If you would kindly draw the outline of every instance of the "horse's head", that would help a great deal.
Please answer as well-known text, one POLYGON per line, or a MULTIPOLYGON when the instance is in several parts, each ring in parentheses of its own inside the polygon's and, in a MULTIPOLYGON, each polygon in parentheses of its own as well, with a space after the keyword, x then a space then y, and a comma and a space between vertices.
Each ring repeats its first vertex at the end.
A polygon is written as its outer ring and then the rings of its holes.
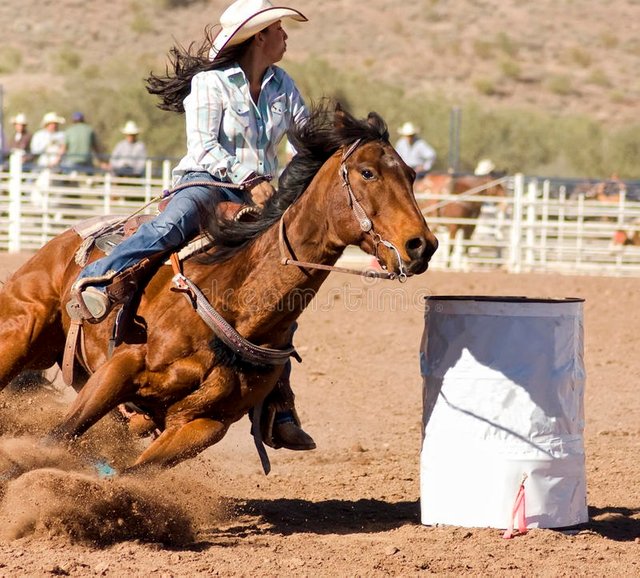
POLYGON ((219 262, 241 250, 272 226, 279 233, 281 255, 288 252, 299 257, 312 253, 306 261, 337 258, 345 246, 354 245, 375 256, 388 271, 402 276, 425 272, 438 243, 428 227, 418 207, 412 190, 415 173, 404 163, 390 144, 387 126, 377 114, 371 112, 367 120, 357 119, 346 112, 319 105, 313 109, 308 119, 290 135, 298 152, 279 178, 278 191, 267 203, 256 222, 225 222, 222 227, 215 219, 209 226, 209 232, 216 244, 216 251, 208 258, 208 262, 219 262), (291 218, 301 213, 301 219, 291 218))
MULTIPOLYGON (((424 272, 438 245, 438 241, 430 230, 417 204, 413 191, 414 172, 402 160, 386 139, 362 141, 356 140, 349 146, 343 147, 339 154, 341 185, 344 203, 338 220, 336 232, 346 244, 356 245, 366 252, 377 257, 386 270, 399 274, 418 274, 424 272)), ((382 122, 377 115, 370 115, 370 122, 382 122)))

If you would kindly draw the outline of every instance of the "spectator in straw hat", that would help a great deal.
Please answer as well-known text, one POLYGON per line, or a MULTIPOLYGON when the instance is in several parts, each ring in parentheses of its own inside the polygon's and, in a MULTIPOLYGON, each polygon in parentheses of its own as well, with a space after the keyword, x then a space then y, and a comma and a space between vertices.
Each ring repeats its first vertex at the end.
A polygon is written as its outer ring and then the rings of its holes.
POLYGON ((12 138, 8 144, 8 148, 9 152, 19 151, 23 151, 23 164, 33 159, 30 153, 30 147, 32 135, 28 129, 28 123, 26 115, 23 113, 19 113, 10 120, 14 127, 14 133, 12 138))
POLYGON ((37 157, 37 165, 41 168, 51 168, 57 166, 60 162, 64 146, 64 134, 60 129, 60 125, 65 124, 65 119, 54 112, 48 112, 43 117, 41 124, 41 128, 35 132, 31 140, 30 149, 32 154, 37 157))
MULTIPOLYGON (((120 273, 146 257, 177 248, 200 231, 201 207, 210 207, 221 200, 241 202, 252 201, 260 207, 275 192, 268 179, 277 173, 277 146, 288 130, 304 121, 308 113, 300 93, 289 75, 275 64, 281 60, 286 50, 287 35, 283 27, 283 20, 307 21, 306 17, 296 9, 273 5, 267 0, 236 0, 221 14, 218 32, 214 37, 206 28, 204 43, 193 48, 174 47, 170 53, 172 69, 164 76, 151 75, 147 80, 148 91, 160 97, 160 107, 167 110, 186 113, 187 152, 174 170, 174 182, 183 185, 194 182, 177 193, 158 216, 140 226, 137 231, 114 249, 109 255, 86 266, 79 278, 105 278, 110 271, 120 273), (243 186, 243 190, 201 186, 202 180, 225 182, 243 186)), ((271 432, 274 446, 301 450, 315 448, 315 443, 300 427, 289 386, 287 369, 276 388, 280 397, 265 403, 264 415, 276 424, 271 432)), ((104 318, 112 305, 104 289, 104 283, 98 282, 83 289, 82 299, 96 321, 104 318)))
POLYGON ((485 158, 479 161, 473 173, 477 176, 488 176, 492 174, 496 169, 495 165, 491 159, 485 158))
POLYGON ((144 175, 147 156, 147 152, 145 144, 138 139, 140 131, 140 129, 134 120, 128 120, 120 131, 126 137, 118 142, 114 148, 110 158, 109 169, 117 176, 136 177, 140 177, 144 175))
POLYGON ((395 145, 395 149, 406 164, 413 168, 416 173, 417 178, 423 177, 432 167, 436 159, 436 152, 426 141, 418 136, 418 129, 410 122, 405 122, 398 130, 400 137, 395 145))

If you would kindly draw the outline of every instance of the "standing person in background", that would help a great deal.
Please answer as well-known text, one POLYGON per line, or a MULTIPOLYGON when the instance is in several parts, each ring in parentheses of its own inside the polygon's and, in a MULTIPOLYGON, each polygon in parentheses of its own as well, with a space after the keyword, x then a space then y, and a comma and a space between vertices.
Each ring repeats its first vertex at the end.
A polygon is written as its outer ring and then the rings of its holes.
POLYGON ((144 175, 147 156, 147 152, 145 144, 137 138, 141 130, 133 120, 129 120, 121 130, 125 137, 124 139, 118 142, 112 151, 108 167, 116 176, 133 177, 140 177, 144 175))
MULTIPOLYGON (((267 0, 237 0, 221 14, 218 34, 213 38, 208 27, 204 43, 192 49, 174 47, 170 53, 172 68, 163 76, 151 75, 147 80, 148 91, 160 97, 160 109, 185 113, 187 152, 174 170, 174 184, 187 185, 172 197, 163 212, 143 224, 108 255, 85 266, 74 286, 82 288, 81 297, 94 322, 102 320, 113 306, 105 287, 113 278, 144 258, 177 249, 199 232, 201 219, 222 200, 256 204, 261 208, 273 194, 274 189, 269 180, 278 170, 277 146, 288 131, 303 123, 309 114, 294 80, 281 68, 274 65, 284 57, 288 37, 282 25, 284 18, 304 22, 308 19, 297 10, 285 7, 275 7, 267 0), (241 190, 203 186, 203 181, 241 185, 241 190)), ((275 447, 302 450, 315 449, 315 442, 300 426, 289 381, 290 361, 276 386, 264 403, 264 441, 275 447)))
POLYGON ((14 127, 14 133, 11 139, 6 142, 5 153, 10 154, 16 151, 22 151, 23 154, 22 159, 23 169, 33 158, 30 152, 30 147, 32 136, 31 132, 27 129, 28 123, 25 113, 19 113, 10 120, 14 127))
POLYGON ((35 132, 31 140, 30 149, 32 154, 37 157, 37 164, 39 168, 52 168, 57 166, 60 162, 63 153, 65 138, 64 133, 59 129, 60 125, 65 123, 65 119, 59 116, 54 112, 49 112, 44 115, 41 124, 42 128, 35 132))
POLYGON ((93 161, 94 156, 98 157, 100 153, 100 149, 95 131, 90 125, 86 123, 83 112, 74 112, 72 115, 73 124, 64 132, 64 138, 63 157, 60 164, 65 171, 75 171, 83 173, 92 173, 94 169, 93 161))
POLYGON ((405 122, 398 131, 400 137, 394 146, 397 152, 406 164, 416 171, 416 178, 422 178, 432 167, 436 159, 436 152, 427 142, 418 136, 418 129, 410 122, 405 122))
POLYGON ((496 167, 492 160, 488 158, 484 158, 479 161, 474 170, 474 174, 477 176, 491 176, 496 169, 496 167))

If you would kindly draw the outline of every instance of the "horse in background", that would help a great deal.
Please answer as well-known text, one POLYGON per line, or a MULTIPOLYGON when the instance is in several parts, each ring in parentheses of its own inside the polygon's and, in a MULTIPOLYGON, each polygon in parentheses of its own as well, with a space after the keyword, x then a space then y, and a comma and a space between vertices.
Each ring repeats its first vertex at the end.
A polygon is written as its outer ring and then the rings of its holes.
MULTIPOLYGON (((493 173, 485 175, 460 175, 448 173, 440 174, 429 174, 414 183, 414 190, 418 200, 418 205, 426 218, 439 217, 450 219, 462 219, 477 220, 481 213, 482 203, 474 199, 475 195, 486 196, 507 197, 501 174, 493 173), (460 200, 421 199, 420 194, 427 194, 436 196, 460 195, 460 200)), ((452 244, 460 230, 465 241, 469 241, 474 233, 477 223, 472 221, 462 223, 448 223, 444 225, 447 229, 452 244)), ((501 202, 498 209, 504 213, 507 203, 501 202)))

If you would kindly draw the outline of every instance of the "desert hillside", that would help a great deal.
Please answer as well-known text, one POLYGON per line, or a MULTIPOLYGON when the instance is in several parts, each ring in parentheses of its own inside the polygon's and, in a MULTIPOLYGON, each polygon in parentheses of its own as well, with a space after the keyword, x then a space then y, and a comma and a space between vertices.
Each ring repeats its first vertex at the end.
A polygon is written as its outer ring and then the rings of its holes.
MULTIPOLYGON (((434 109, 429 98, 438 98, 449 106, 476 107, 491 113, 507 110, 549 115, 562 119, 571 116, 597 122, 609 131, 632 130, 636 122, 640 92, 640 3, 636 0, 540 0, 532 3, 519 0, 417 0, 402 3, 385 0, 298 0, 291 3, 310 18, 307 24, 288 23, 289 50, 282 65, 310 71, 316 92, 330 79, 335 83, 337 74, 366 79, 367 106, 378 109, 376 83, 398 91, 381 106, 393 126, 411 114, 424 126, 432 124, 426 115, 447 117, 449 108, 434 109), (407 107, 407 99, 417 97, 418 106, 407 107)), ((228 0, 113 0, 109 2, 74 0, 6 0, 0 4, 0 19, 3 23, 3 40, 0 50, 0 82, 4 90, 4 108, 7 115, 23 109, 39 118, 46 99, 66 115, 76 107, 68 93, 82 90, 86 80, 92 83, 90 96, 82 95, 81 106, 98 106, 117 98, 124 115, 138 113, 140 96, 130 97, 119 85, 128 74, 127 86, 138 85, 150 70, 162 70, 168 48, 176 41, 185 44, 200 38, 204 24, 216 22, 228 0)), ((437 147, 444 148, 447 137, 446 119, 437 126, 426 126, 437 147)), ((603 136, 587 128, 574 139, 603 143, 603 136)), ((559 154, 555 152, 528 165, 536 168, 549 165, 559 154)), ((520 170, 521 161, 503 153, 503 164, 520 170)), ((177 122, 163 135, 153 135, 157 142, 174 138, 177 122)), ((637 142, 618 156, 636 156, 637 142)), ((158 118, 147 115, 142 125, 157 126, 158 118)), ((621 172, 631 176, 629 158, 621 172)), ((612 163, 602 162, 604 172, 612 163)), ((612 148, 604 142, 600 149, 612 148)), ((612 142, 621 140, 614 133, 612 142)), ((510 148, 526 147, 519 143, 510 148)))
MULTIPOLYGON (((359 2, 344 0, 298 0, 291 4, 309 16, 310 24, 290 27, 290 59, 301 60, 311 56, 323 58, 337 67, 348 67, 396 84, 405 91, 436 91, 462 100, 471 99, 493 106, 532 106, 554 111, 581 111, 616 123, 636 119, 640 84, 640 2, 632 0, 541 0, 532 3, 519 0, 419 0, 401 3, 378 0, 359 2)), ((125 54, 131 59, 141 59, 146 55, 163 55, 174 38, 184 42, 197 38, 204 23, 216 21, 227 1, 151 0, 114 0, 107 2, 72 0, 6 0, 0 7, 3 35, 0 65, 5 90, 46 87, 56 82, 55 61, 64 52, 78 51, 79 66, 102 63, 125 54), (19 68, 8 72, 9 61, 15 49, 22 55, 19 68)))

